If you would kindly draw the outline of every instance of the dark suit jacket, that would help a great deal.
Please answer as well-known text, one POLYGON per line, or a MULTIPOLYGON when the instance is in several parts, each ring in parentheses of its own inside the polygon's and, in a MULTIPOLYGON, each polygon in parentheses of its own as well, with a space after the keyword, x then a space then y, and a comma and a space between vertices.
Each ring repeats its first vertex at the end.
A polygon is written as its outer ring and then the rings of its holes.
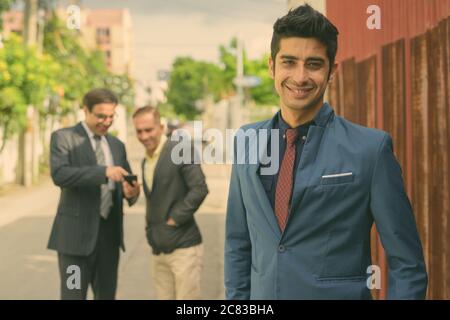
MULTIPOLYGON (((56 215, 51 232, 48 247, 63 254, 82 256, 86 256, 93 252, 96 244, 100 219, 100 185, 106 182, 106 167, 97 165, 96 157, 87 133, 80 122, 76 126, 55 131, 51 137, 51 154, 50 163, 53 182, 62 190, 56 215)), ((115 239, 118 246, 125 250, 123 239, 123 192, 121 183, 116 183, 113 198, 113 208, 108 219, 114 220, 115 230, 115 239)), ((131 169, 127 160, 125 146, 120 140, 108 134, 106 138, 110 148, 115 166, 120 166, 131 173, 131 169)), ((137 199, 131 199, 128 205, 132 205, 137 199)))
MULTIPOLYGON (((226 297, 233 299, 370 299, 370 292, 367 286, 369 275, 366 269, 371 265, 370 232, 374 221, 387 255, 389 274, 388 299, 421 299, 425 297, 427 285, 427 275, 420 241, 410 203, 404 190, 401 169, 393 154, 391 137, 385 132, 356 125, 336 115, 326 102, 315 118, 316 125, 310 127, 295 177, 290 213, 285 229, 282 234, 258 174, 259 164, 233 164, 226 220, 225 273, 226 297)), ((243 130, 271 130, 274 119, 243 126, 243 130)), ((253 135, 241 155, 237 154, 239 161, 249 156, 249 145, 258 144, 258 135, 253 135)))
MULTIPOLYGON (((195 220, 194 214, 208 194, 208 189, 205 181, 205 177, 199 164, 188 163, 176 164, 171 160, 171 154, 173 149, 177 142, 168 140, 165 144, 156 165, 153 180, 152 189, 150 192, 144 178, 143 181, 144 191, 147 199, 146 214, 146 227, 147 239, 153 250, 154 255, 162 252, 169 253, 179 248, 186 248, 202 243, 201 235, 195 220), (166 224, 170 216, 176 222, 177 226, 170 226, 166 224)), ((144 166, 146 160, 144 159, 142 163, 143 177, 145 177, 144 166)))

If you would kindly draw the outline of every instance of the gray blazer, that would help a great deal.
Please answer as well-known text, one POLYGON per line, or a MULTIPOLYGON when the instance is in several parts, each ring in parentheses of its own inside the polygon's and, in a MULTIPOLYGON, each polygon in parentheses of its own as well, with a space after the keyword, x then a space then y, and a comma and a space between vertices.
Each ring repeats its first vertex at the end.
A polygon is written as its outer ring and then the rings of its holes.
MULTIPOLYGON (((97 165, 96 157, 88 136, 82 125, 79 122, 76 126, 55 131, 51 137, 51 156, 50 160, 51 174, 53 181, 61 190, 60 200, 47 247, 63 254, 82 256, 86 256, 93 252, 96 244, 100 219, 100 185, 106 182, 106 167, 97 165)), ((114 203, 112 211, 108 219, 113 219, 115 227, 115 239, 118 246, 125 250, 123 239, 123 193, 121 183, 116 183, 113 198, 114 203)), ((120 166, 131 173, 131 169, 127 160, 125 146, 120 140, 108 134, 106 138, 109 144, 115 166, 120 166)), ((137 198, 128 201, 130 206, 136 202, 137 198)))
MULTIPOLYGON (((188 163, 180 164, 175 164, 171 159, 171 154, 172 150, 177 143, 169 140, 165 143, 155 168, 155 172, 153 177, 152 190, 149 190, 144 178, 143 185, 147 201, 146 212, 146 232, 148 241, 152 248, 154 254, 158 254, 162 252, 169 253, 179 248, 186 248, 202 243, 201 235, 195 220, 194 215, 208 193, 205 177, 199 164, 188 163), (170 216, 176 222, 177 226, 170 226, 166 224, 170 216)), ((142 163, 143 178, 145 175, 144 170, 145 158, 142 163)))

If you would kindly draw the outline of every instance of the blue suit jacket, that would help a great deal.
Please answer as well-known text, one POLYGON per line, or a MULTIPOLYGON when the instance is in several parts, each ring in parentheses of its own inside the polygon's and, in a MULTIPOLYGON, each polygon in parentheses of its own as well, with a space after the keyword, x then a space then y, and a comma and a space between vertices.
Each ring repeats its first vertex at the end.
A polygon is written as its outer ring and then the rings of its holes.
MULTIPOLYGON (((259 162, 255 164, 233 164, 229 193, 226 222, 225 263, 225 283, 227 299, 371 299, 370 291, 367 286, 367 280, 372 274, 366 272, 371 263, 370 230, 375 221, 388 260, 389 276, 388 299, 421 299, 425 297, 427 285, 427 277, 421 245, 410 203, 404 190, 401 169, 392 151, 392 141, 389 135, 383 131, 362 127, 335 115, 330 106, 325 103, 315 118, 316 126, 310 127, 295 177, 291 208, 285 231, 281 233, 274 213, 258 176, 259 162)), ((271 129, 274 119, 243 126, 244 133, 251 129, 271 129)), ((258 135, 251 138, 245 149, 245 158, 249 157, 249 146, 258 142, 258 135)))

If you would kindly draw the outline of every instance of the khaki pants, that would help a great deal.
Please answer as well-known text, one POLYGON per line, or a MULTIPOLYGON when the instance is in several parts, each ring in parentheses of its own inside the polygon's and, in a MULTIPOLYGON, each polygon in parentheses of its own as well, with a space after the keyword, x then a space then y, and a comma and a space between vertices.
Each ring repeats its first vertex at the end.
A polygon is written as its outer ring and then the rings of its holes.
POLYGON ((200 279, 203 266, 203 244, 187 248, 177 249, 169 254, 162 253, 158 255, 153 255, 153 260, 152 273, 156 291, 157 299, 162 300, 197 300, 201 299, 200 279))

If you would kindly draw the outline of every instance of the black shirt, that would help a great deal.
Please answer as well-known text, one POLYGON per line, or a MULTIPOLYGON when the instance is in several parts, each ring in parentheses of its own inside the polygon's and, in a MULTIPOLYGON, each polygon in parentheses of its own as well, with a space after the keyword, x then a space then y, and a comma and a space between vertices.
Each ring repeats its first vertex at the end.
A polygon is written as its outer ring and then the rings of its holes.
MULTIPOLYGON (((259 176, 262 184, 265 190, 267 196, 273 208, 275 203, 276 184, 278 179, 278 174, 281 167, 282 161, 286 147, 285 130, 291 127, 282 119, 281 112, 278 112, 277 116, 274 122, 272 129, 279 129, 279 150, 270 150, 270 141, 268 141, 268 149, 267 153, 270 158, 271 154, 271 151, 279 151, 279 164, 278 169, 276 174, 272 175, 262 175, 260 171, 262 166, 266 167, 270 167, 272 165, 270 163, 266 165, 261 165, 258 171, 259 176)), ((297 170, 303 148, 308 132, 310 126, 315 124, 314 119, 308 122, 295 128, 298 130, 298 138, 296 142, 296 154, 294 166, 294 180, 295 178, 295 173, 297 170)))

